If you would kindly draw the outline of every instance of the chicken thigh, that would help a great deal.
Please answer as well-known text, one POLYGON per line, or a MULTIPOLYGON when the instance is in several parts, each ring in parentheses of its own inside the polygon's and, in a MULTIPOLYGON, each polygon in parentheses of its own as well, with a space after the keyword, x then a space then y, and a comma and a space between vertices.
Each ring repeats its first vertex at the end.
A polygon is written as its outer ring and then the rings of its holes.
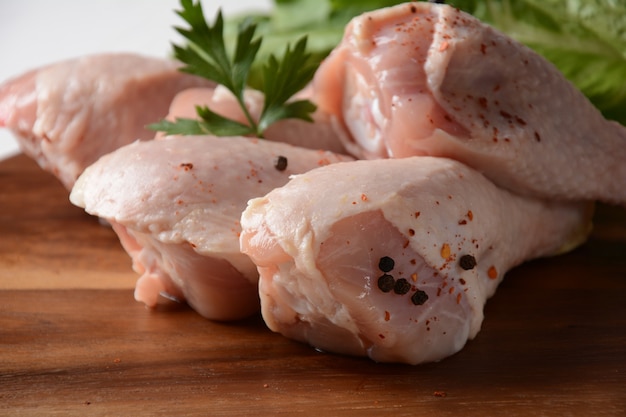
POLYGON ((77 181, 70 195, 72 203, 84 208, 87 212, 105 219, 110 223, 133 260, 133 267, 141 276, 136 284, 135 298, 149 306, 156 306, 161 295, 186 302, 204 317, 219 320, 232 320, 246 317, 259 311, 257 283, 258 275, 254 264, 239 250, 240 216, 250 198, 264 195, 275 187, 284 185, 292 174, 302 173, 319 166, 353 159, 328 152, 303 149, 286 144, 240 137, 221 138, 210 136, 171 136, 159 140, 134 142, 104 156, 87 168, 77 181))
POLYGON ((215 84, 201 78, 180 72, 176 62, 131 54, 100 54, 63 61, 30 71, 0 85, 0 127, 7 127, 13 131, 23 152, 37 161, 42 168, 51 172, 70 190, 81 171, 99 157, 115 149, 138 139, 151 139, 155 134, 144 126, 165 116, 171 101, 177 92, 191 87, 210 86, 215 84))
POLYGON ((250 202, 242 217, 241 249, 258 267, 260 274, 259 290, 263 317, 270 329, 325 351, 370 357, 376 361, 415 364, 442 359, 458 351, 479 332, 483 318, 483 307, 509 269, 528 259, 562 253, 582 243, 590 231, 591 203, 558 203, 521 197, 499 188, 478 172, 454 160, 424 156, 338 163, 295 176, 288 184, 250 202))
POLYGON ((590 199, 626 205, 626 127, 606 119, 552 64, 531 50, 465 13, 448 5, 419 2, 412 2, 366 13, 352 20, 346 29, 344 39, 321 65, 314 78, 315 100, 322 112, 333 114, 351 132, 346 148, 358 158, 403 157, 417 155, 449 157, 463 162, 482 172, 495 183, 517 193, 552 199, 590 199))

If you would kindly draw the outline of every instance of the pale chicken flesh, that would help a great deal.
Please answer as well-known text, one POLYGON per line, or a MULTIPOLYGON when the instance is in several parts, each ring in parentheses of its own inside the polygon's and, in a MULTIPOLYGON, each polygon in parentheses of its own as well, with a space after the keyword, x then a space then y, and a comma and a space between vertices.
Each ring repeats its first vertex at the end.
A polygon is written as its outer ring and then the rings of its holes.
POLYGON ((549 62, 534 52, 469 15, 451 6, 421 2, 412 2, 363 14, 349 22, 343 40, 320 67, 314 79, 315 99, 321 111, 334 115, 351 133, 345 147, 358 158, 403 157, 417 155, 448 157, 461 161, 484 173, 492 181, 517 193, 552 199, 597 200, 626 205, 626 127, 604 119, 598 110, 549 62))
POLYGON ((241 249, 257 264, 260 274, 259 290, 264 320, 272 330, 327 351, 369 357, 377 361, 415 364, 442 359, 458 351, 479 332, 483 318, 483 306, 509 269, 526 260, 570 250, 584 241, 590 229, 591 207, 586 203, 555 203, 520 197, 499 188, 481 174, 459 162, 443 158, 410 157, 339 163, 298 175, 286 185, 250 202, 242 217, 241 249))
POLYGON ((154 133, 145 126, 164 117, 174 96, 182 90, 193 87, 210 86, 215 83, 178 71, 179 65, 173 61, 132 54, 100 54, 63 61, 30 71, 0 85, 0 127, 6 127, 13 131, 23 152, 37 161, 42 168, 52 173, 70 190, 81 171, 101 156, 119 147, 139 139, 153 139, 154 133))
POLYGON ((305 149, 286 144, 241 137, 220 138, 212 136, 171 136, 159 140, 134 142, 104 156, 84 171, 77 181, 70 195, 71 201, 93 215, 106 219, 117 233, 123 246, 133 259, 133 267, 141 276, 136 284, 135 298, 149 306, 156 306, 161 295, 186 302, 204 317, 219 320, 234 320, 249 316, 259 310, 257 283, 258 274, 254 264, 239 250, 240 216, 250 198, 261 196, 276 187, 284 185, 292 174, 302 173, 323 165, 353 159, 328 152, 305 149))

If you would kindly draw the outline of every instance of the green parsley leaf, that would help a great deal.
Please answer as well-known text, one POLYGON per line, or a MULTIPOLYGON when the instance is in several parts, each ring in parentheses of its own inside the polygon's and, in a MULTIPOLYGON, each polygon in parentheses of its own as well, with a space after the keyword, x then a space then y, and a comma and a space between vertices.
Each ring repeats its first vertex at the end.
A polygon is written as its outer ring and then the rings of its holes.
POLYGON ((201 106, 196 107, 199 120, 179 119, 173 122, 164 120, 148 127, 170 134, 212 134, 220 136, 251 135, 262 137, 265 129, 278 120, 292 118, 312 121, 311 115, 317 107, 307 100, 290 102, 291 97, 305 87, 313 77, 318 64, 310 59, 311 55, 306 52, 307 37, 301 38, 293 49, 288 45, 281 61, 271 54, 264 67, 262 83, 259 89, 265 96, 265 102, 257 124, 245 105, 244 93, 247 86, 250 72, 262 43, 262 38, 254 38, 257 26, 252 19, 244 19, 238 26, 234 52, 230 55, 224 40, 224 21, 220 10, 212 26, 206 22, 200 1, 181 0, 182 9, 176 13, 188 24, 189 28, 175 27, 176 31, 188 41, 184 46, 174 45, 174 57, 184 64, 181 70, 213 81, 226 87, 236 98, 247 120, 247 125, 229 119, 201 106))
POLYGON ((303 89, 312 78, 318 65, 307 61, 306 44, 307 38, 305 37, 299 40, 292 51, 288 45, 284 57, 280 63, 272 54, 263 69, 263 77, 265 84, 263 89, 266 94, 266 98, 260 119, 261 131, 280 119, 291 118, 298 118, 308 121, 312 121, 310 114, 315 111, 315 106, 308 100, 286 103, 293 94, 303 89))
POLYGON ((174 122, 165 120, 149 125, 148 128, 157 131, 161 131, 171 135, 203 135, 212 134, 218 136, 234 136, 254 134, 253 129, 249 126, 224 117, 212 111, 205 106, 196 106, 196 112, 200 119, 177 118, 174 122))

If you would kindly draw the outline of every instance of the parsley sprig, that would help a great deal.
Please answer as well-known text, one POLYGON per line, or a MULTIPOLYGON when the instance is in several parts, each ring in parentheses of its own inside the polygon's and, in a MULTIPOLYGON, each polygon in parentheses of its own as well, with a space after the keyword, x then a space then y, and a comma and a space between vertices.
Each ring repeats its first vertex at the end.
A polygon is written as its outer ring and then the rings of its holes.
POLYGON ((255 38, 256 25, 247 20, 239 25, 234 53, 230 54, 225 44, 223 35, 224 23, 220 9, 212 26, 206 22, 200 1, 181 0, 182 9, 175 12, 188 24, 190 28, 175 28, 187 41, 185 46, 174 45, 174 55, 183 65, 181 71, 197 75, 222 85, 232 92, 236 98, 247 120, 246 124, 222 116, 201 105, 196 106, 198 119, 179 118, 174 121, 163 120, 149 126, 154 130, 162 131, 168 134, 213 134, 219 136, 252 135, 262 137, 265 129, 280 119, 295 118, 312 122, 311 114, 317 109, 310 100, 300 100, 290 101, 294 94, 303 89, 311 80, 315 72, 317 65, 309 59, 311 55, 306 52, 307 37, 301 37, 293 48, 288 44, 281 61, 271 54, 262 69, 263 80, 260 90, 264 93, 265 101, 258 122, 250 114, 244 102, 244 92, 248 84, 249 74, 262 42, 262 37, 255 38))

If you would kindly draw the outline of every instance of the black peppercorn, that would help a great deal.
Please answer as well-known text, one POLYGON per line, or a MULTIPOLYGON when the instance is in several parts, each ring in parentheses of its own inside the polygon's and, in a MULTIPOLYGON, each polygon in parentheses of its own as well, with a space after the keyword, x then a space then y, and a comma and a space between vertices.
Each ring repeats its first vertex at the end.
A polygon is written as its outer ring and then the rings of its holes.
POLYGON ((389 292, 394 289, 395 285, 395 280, 393 276, 386 274, 385 274, 378 278, 378 286, 380 290, 386 293, 389 292))
POLYGON ((395 265, 395 261, 391 258, 387 256, 383 256, 385 257, 380 258, 378 266, 381 271, 385 272, 389 272, 393 269, 395 265))
POLYGON ((421 290, 417 290, 411 297, 411 300, 414 305, 422 305, 428 300, 428 296, 427 293, 421 290))
POLYGON ((399 278, 395 283, 394 288, 394 292, 397 294, 401 295, 405 294, 409 292, 411 288, 411 284, 405 279, 403 278, 399 278))
POLYGON ((284 171, 287 167, 288 163, 288 159, 284 156, 281 155, 277 157, 275 161, 274 166, 278 171, 284 171))
POLYGON ((471 255, 464 255, 460 258, 459 263, 460 267, 465 270, 470 270, 474 268, 477 264, 475 257, 471 255))

